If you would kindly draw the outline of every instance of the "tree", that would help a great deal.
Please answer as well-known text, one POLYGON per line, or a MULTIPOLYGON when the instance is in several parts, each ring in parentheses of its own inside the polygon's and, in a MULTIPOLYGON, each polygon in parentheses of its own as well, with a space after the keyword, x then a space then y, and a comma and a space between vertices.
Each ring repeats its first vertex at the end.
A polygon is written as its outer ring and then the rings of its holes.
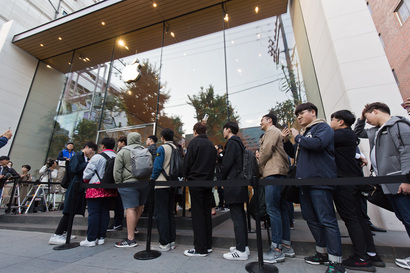
POLYGON ((275 106, 269 111, 273 111, 277 117, 278 121, 278 123, 282 126, 287 125, 285 126, 292 127, 296 119, 295 114, 294 116, 295 106, 294 102, 290 99, 287 100, 282 102, 277 102, 275 106))
MULTIPOLYGON (((228 120, 226 100, 226 95, 215 95, 213 86, 211 85, 205 91, 202 86, 200 91, 197 95, 193 95, 192 97, 188 95, 189 102, 186 102, 195 108, 196 114, 195 118, 200 122, 206 114, 210 115, 209 116, 207 122, 207 134, 209 139, 216 144, 223 143, 225 142, 223 135, 223 126, 228 120)), ((235 113, 234 109, 229 101, 229 111, 230 115, 229 120, 232 121, 239 122, 239 116, 235 113)))

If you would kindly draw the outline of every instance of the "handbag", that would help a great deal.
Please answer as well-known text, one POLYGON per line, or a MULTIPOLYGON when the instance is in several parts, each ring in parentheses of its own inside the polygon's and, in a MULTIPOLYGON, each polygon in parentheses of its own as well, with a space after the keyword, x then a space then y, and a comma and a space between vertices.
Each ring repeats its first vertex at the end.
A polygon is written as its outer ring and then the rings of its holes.
MULTIPOLYGON (((300 203, 299 192, 299 187, 295 185, 283 185, 281 191, 281 195, 284 200, 290 202, 296 203, 300 203)), ((287 178, 294 178, 296 177, 297 165, 298 149, 298 145, 297 147, 294 165, 289 166, 289 169, 287 174, 287 178)))
POLYGON ((363 188, 361 192, 364 197, 371 203, 375 205, 390 211, 394 212, 394 210, 389 200, 383 192, 382 187, 379 185, 371 185, 369 184, 363 188))

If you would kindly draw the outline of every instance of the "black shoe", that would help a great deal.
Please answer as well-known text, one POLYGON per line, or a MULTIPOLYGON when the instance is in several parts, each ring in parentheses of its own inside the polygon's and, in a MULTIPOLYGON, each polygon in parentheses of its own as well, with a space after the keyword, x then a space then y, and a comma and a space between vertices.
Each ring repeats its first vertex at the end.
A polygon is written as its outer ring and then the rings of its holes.
POLYGON ((370 221, 369 226, 370 230, 376 232, 387 232, 387 230, 385 230, 385 229, 374 226, 370 221))
POLYGON ((351 256, 348 259, 344 260, 343 259, 342 265, 347 268, 349 269, 363 271, 371 272, 375 272, 376 270, 375 266, 368 260, 366 260, 362 259, 355 255, 351 256))
POLYGON ((383 262, 378 254, 375 255, 377 256, 369 256, 368 260, 375 266, 378 267, 384 267, 386 266, 384 262, 383 262))
POLYGON ((107 228, 107 231, 119 231, 123 230, 123 226, 121 225, 115 226, 115 225, 112 227, 107 228))
POLYGON ((324 264, 328 264, 329 262, 327 254, 326 255, 316 252, 316 254, 312 256, 306 257, 304 258, 305 262, 311 264, 315 265, 324 264))
POLYGON ((346 271, 342 264, 338 263, 330 262, 328 268, 325 272, 326 273, 346 273, 346 271))

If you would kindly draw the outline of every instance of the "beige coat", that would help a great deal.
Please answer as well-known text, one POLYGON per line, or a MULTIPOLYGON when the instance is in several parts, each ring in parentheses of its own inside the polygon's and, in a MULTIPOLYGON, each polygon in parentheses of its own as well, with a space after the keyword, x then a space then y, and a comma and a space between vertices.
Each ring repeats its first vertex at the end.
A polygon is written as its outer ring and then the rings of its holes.
POLYGON ((261 140, 259 162, 259 171, 263 178, 273 175, 286 175, 288 171, 289 165, 289 160, 287 155, 283 147, 283 139, 281 135, 281 131, 275 126, 273 124, 264 134, 261 140))

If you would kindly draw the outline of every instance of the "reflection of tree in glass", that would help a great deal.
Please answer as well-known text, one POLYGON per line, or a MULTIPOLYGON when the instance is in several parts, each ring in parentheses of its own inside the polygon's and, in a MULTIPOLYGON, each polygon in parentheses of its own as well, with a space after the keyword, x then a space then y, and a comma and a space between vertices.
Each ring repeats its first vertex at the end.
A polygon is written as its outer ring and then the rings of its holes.
MULTIPOLYGON (((187 103, 195 108, 196 114, 195 118, 199 121, 207 114, 209 115, 207 122, 207 134, 209 139, 216 144, 217 143, 224 143, 225 141, 223 137, 223 126, 227 121, 227 114, 226 95, 215 95, 213 86, 211 84, 205 91, 202 86, 198 95, 188 96, 189 101, 191 101, 187 103)), ((233 106, 229 103, 230 121, 234 121, 238 122, 240 118, 235 112, 233 106)))
MULTIPOLYGON (((144 60, 141 64, 141 78, 136 82, 125 84, 127 88, 120 88, 119 92, 112 90, 114 99, 119 98, 122 102, 121 110, 125 110, 128 125, 135 125, 155 122, 155 118, 157 109, 157 100, 158 84, 159 70, 148 61, 150 60, 144 60)), ((170 117, 165 114, 164 109, 164 104, 169 100, 170 96, 168 91, 166 91, 166 83, 162 83, 159 101, 159 116, 158 125, 163 128, 167 127, 173 129, 177 136, 182 136, 182 123, 180 117, 170 117)), ((118 106, 119 102, 113 102, 118 106)), ((158 129, 158 134, 161 132, 158 129)))
POLYGON ((90 120, 86 119, 82 119, 82 120, 78 122, 74 130, 73 139, 75 150, 80 150, 86 142, 90 141, 95 142, 96 138, 98 125, 97 121, 90 120))
POLYGON ((39 129, 38 136, 43 138, 42 145, 44 152, 48 149, 47 158, 51 158, 55 159, 60 151, 65 148, 66 144, 69 140, 69 131, 62 128, 58 122, 54 120, 55 114, 55 110, 50 110, 48 114, 42 118, 42 125, 39 129), (50 137, 54 137, 53 138, 50 144, 50 141, 50 137), (53 131, 55 134, 51 135, 53 131), (48 147, 49 143, 51 147, 48 147))
POLYGON ((287 100, 282 102, 277 102, 275 106, 269 111, 273 111, 276 115, 278 119, 278 125, 280 128, 285 125, 289 127, 289 128, 293 126, 293 125, 296 120, 296 118, 294 114, 295 108, 294 101, 290 99, 287 100))

